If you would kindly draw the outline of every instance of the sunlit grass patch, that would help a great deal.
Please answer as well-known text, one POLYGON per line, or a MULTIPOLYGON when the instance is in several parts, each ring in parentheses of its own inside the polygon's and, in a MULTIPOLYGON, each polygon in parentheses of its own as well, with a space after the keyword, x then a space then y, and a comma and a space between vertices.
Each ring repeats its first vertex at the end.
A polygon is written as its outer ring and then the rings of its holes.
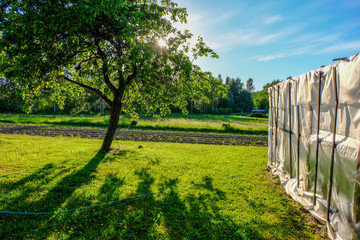
POLYGON ((1 143, 0 151, 2 175, 19 172, 19 173, 0 178, 0 211, 55 212, 47 215, 10 215, 0 214, 0 238, 59 239, 122 239, 127 238, 142 239, 319 239, 323 233, 321 229, 314 227, 314 220, 310 217, 305 216, 299 205, 292 202, 264 169, 267 165, 267 147, 259 147, 223 146, 188 144, 137 142, 115 142, 113 146, 118 149, 106 155, 97 152, 101 145, 101 140, 58 137, 53 138, 18 135, 0 135, 1 143), (88 209, 77 209, 87 206, 92 207, 88 209), (70 209, 79 210, 65 212, 70 209))

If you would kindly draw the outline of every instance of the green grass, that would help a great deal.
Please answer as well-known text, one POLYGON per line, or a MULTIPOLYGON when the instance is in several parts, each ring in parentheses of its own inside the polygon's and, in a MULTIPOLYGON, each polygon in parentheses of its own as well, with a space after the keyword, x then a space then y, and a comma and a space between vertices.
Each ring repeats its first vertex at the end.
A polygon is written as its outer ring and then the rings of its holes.
POLYGON ((314 220, 305 213, 303 209, 286 195, 278 184, 278 180, 262 169, 266 167, 267 159, 267 147, 250 147, 138 142, 115 142, 113 146, 122 149, 116 152, 104 155, 97 152, 102 140, 58 137, 53 138, 21 135, 0 135, 0 176, 20 172, 0 178, 0 210, 36 212, 41 211, 56 211, 94 205, 158 191, 158 193, 135 199, 129 199, 107 205, 101 205, 91 209, 46 215, 8 215, 0 214, 0 239, 185 239, 321 239, 324 229, 314 228, 314 220))
MULTIPOLYGON (((126 128, 130 127, 140 129, 162 130, 208 132, 224 132, 244 134, 267 134, 268 128, 268 119, 252 118, 244 116, 232 115, 210 115, 194 114, 185 116, 180 114, 173 114, 159 120, 149 117, 143 117, 139 119, 136 126, 131 126, 131 118, 125 115, 120 116, 119 127, 122 128, 126 128)), ((109 115, 36 115, 14 114, 0 114, 0 122, 4 123, 27 124, 46 124, 72 126, 99 127, 107 127, 109 123, 109 115)))

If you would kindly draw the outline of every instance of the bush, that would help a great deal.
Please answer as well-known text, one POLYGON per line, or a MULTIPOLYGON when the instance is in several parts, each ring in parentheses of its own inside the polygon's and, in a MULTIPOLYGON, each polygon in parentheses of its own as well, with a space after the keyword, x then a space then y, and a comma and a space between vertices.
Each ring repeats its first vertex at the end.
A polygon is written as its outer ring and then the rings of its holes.
POLYGON ((130 127, 135 127, 138 123, 138 121, 134 120, 132 120, 130 124, 130 127))
POLYGON ((229 130, 231 126, 230 127, 230 123, 222 123, 222 127, 226 129, 224 130, 229 130))
POLYGON ((232 113, 232 109, 230 108, 219 108, 217 112, 218 114, 223 115, 227 115, 232 113))
POLYGON ((260 112, 253 112, 249 114, 248 117, 265 118, 269 117, 265 114, 260 112))

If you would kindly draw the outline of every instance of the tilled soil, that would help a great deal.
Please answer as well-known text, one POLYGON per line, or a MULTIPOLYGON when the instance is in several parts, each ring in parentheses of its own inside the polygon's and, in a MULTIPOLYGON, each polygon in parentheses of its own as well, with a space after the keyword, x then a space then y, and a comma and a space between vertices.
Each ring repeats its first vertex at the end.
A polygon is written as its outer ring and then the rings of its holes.
MULTIPOLYGON (((207 133, 185 132, 156 131, 123 129, 119 129, 116 133, 115 140, 122 140, 141 141, 162 142, 188 143, 203 144, 228 145, 261 146, 267 146, 267 136, 252 136, 233 134, 215 134, 207 133)), ((64 127, 44 126, 26 125, 4 124, 0 124, 0 133, 7 134, 25 134, 30 135, 53 136, 68 136, 87 138, 98 138, 102 139, 105 135, 106 129, 84 128, 74 128, 64 127)))

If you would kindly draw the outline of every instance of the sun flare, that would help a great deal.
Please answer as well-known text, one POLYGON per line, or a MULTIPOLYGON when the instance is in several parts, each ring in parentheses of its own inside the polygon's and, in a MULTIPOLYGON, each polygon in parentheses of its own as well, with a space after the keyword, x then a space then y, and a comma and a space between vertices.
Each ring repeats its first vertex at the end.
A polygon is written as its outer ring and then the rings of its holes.
POLYGON ((166 41, 163 39, 159 39, 157 43, 160 47, 166 47, 167 45, 166 41))

